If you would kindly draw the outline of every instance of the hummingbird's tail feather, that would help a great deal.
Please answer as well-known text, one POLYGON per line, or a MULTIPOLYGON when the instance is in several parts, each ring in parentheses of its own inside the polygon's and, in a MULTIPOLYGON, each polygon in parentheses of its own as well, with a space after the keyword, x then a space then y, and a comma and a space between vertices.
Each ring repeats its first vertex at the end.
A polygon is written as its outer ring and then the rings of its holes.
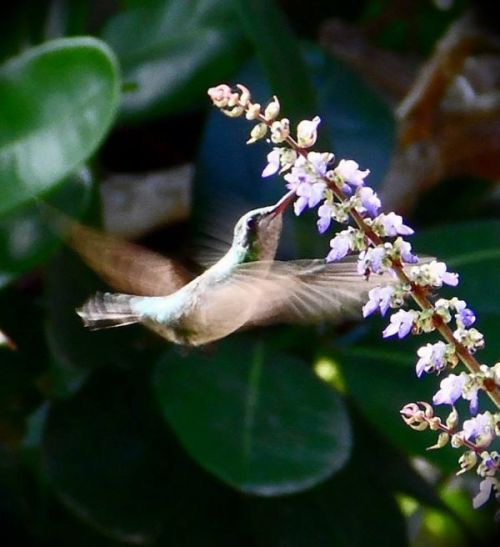
POLYGON ((85 326, 92 330, 96 330, 123 326, 139 322, 141 318, 138 314, 132 311, 130 303, 136 296, 123 294, 101 293, 97 293, 84 304, 81 308, 77 309, 77 313, 82 319, 85 326))

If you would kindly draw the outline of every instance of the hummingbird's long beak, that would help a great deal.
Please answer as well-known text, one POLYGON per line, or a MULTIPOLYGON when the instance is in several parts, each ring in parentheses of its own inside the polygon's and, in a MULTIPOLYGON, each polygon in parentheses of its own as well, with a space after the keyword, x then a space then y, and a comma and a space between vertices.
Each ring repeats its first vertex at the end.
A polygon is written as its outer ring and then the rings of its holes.
POLYGON ((274 217, 281 213, 294 201, 295 197, 295 190, 291 190, 281 198, 274 206, 272 213, 272 217, 274 217))

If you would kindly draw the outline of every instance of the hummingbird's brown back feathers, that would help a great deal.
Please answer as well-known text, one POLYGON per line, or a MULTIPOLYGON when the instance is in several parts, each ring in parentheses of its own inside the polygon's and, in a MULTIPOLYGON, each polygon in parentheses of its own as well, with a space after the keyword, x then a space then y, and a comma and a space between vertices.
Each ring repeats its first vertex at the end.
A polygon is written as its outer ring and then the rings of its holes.
POLYGON ((149 296, 163 296, 175 292, 191 280, 193 276, 177 262, 138 245, 99 231, 71 220, 69 227, 69 242, 72 247, 92 269, 104 279, 115 290, 130 294, 149 296))

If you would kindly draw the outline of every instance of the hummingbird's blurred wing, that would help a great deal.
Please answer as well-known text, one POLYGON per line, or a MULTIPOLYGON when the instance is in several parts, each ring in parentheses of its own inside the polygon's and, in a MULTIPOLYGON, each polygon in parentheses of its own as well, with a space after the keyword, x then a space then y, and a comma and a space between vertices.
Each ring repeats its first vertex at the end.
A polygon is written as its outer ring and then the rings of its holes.
POLYGON ((175 292, 191 280, 193 276, 177 262, 166 258, 137 244, 132 243, 83 225, 71 219, 64 222, 70 245, 94 271, 98 274, 114 289, 128 294, 150 296, 164 296, 175 292))
POLYGON ((239 306, 247 311, 248 318, 244 326, 269 324, 274 322, 295 323, 315 323, 323 321, 337 322, 344 319, 360 318, 362 307, 368 298, 368 291, 377 286, 389 283, 394 283, 395 279, 388 274, 371 276, 368 280, 357 272, 357 262, 354 256, 341 261, 328 263, 323 260, 303 260, 283 262, 276 261, 268 263, 267 270, 265 264, 259 262, 242 265, 235 274, 235 284, 238 285, 239 306))

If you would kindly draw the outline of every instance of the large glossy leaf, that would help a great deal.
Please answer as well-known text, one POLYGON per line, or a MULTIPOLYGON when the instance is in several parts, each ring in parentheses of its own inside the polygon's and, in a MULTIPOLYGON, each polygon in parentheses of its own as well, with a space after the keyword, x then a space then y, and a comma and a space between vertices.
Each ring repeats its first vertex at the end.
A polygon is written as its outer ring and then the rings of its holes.
POLYGON ((109 537, 131 544, 149 544, 156 539, 158 545, 186 545, 231 546, 240 533, 238 517, 238 495, 216 481, 192 462, 183 452, 168 431, 151 398, 147 363, 142 363, 142 369, 131 372, 114 370, 100 371, 75 398, 52 405, 49 413, 43 439, 43 458, 50 482, 65 506, 85 524, 109 537))
POLYGON ((399 465, 397 461, 384 459, 387 455, 383 447, 368 434, 366 430, 361 433, 355 428, 355 438, 352 457, 348 465, 326 482, 307 492, 271 500, 255 499, 250 504, 250 514, 256 530, 258 545, 263 547, 279 545, 290 547, 301 547, 305 545, 347 547, 382 546, 392 545, 403 546, 407 544, 405 522, 394 498, 394 482, 384 472, 389 465, 399 465))
POLYGON ((148 6, 141 6, 120 14, 110 21, 103 33, 103 37, 116 51, 124 71, 124 79, 131 86, 123 100, 122 113, 127 119, 168 113, 188 107, 205 96, 207 88, 224 80, 234 71, 244 57, 243 38, 236 19, 232 0, 164 0, 148 6))
POLYGON ((345 464, 350 450, 350 426, 342 402, 335 392, 317 379, 301 362, 282 354, 269 354, 261 344, 256 345, 249 340, 234 337, 229 341, 221 343, 216 353, 211 356, 194 353, 183 359, 171 353, 164 356, 158 364, 154 380, 157 396, 164 415, 191 456, 207 469, 224 481, 243 491, 267 495, 276 495, 303 490, 325 479, 345 464))
MULTIPOLYGON (((40 204, 28 204, 19 210, 0 218, 0 287, 4 286, 26 272, 45 261, 62 243, 61 235, 51 227, 46 214, 40 204)), ((80 216, 89 202, 92 183, 88 169, 82 169, 79 173, 71 176, 68 181, 57 187, 47 198, 52 205, 74 217, 80 216)))
POLYGON ((119 98, 119 86, 117 66, 113 54, 107 46, 92 37, 54 40, 31 50, 1 66, 0 74, 0 215, 48 191, 73 171, 95 151, 113 121, 119 98))

